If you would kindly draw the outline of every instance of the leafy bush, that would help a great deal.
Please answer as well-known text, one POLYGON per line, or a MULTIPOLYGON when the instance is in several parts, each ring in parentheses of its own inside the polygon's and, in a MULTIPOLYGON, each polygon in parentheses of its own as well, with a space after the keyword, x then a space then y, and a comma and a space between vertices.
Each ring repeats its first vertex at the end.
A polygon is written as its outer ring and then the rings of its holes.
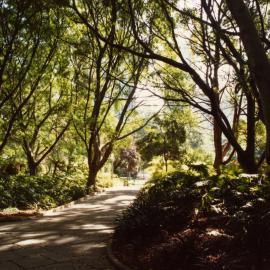
POLYGON ((9 207, 16 207, 21 209, 37 207, 47 209, 79 198, 85 195, 85 180, 81 178, 70 177, 57 177, 53 178, 48 176, 32 176, 19 175, 15 176, 0 177, 0 210, 9 207))
POLYGON ((269 179, 264 179, 258 176, 238 174, 237 170, 224 172, 221 176, 211 175, 205 166, 189 166, 189 170, 171 173, 161 177, 157 176, 147 183, 134 202, 120 217, 114 236, 114 248, 116 252, 120 250, 124 254, 123 258, 133 257, 136 264, 143 269, 168 269, 168 261, 172 262, 169 269, 179 269, 179 265, 185 269, 224 269, 236 269, 241 264, 247 270, 249 265, 256 265, 257 269, 265 269, 261 266, 270 262, 265 258, 269 258, 270 250, 270 184, 269 179), (207 231, 216 230, 221 233, 216 237, 210 236, 207 231), (217 258, 210 267, 206 258, 217 258), (144 258, 148 258, 148 266, 142 267, 146 262, 144 258), (243 252, 251 256, 242 256, 243 252), (193 262, 188 260, 194 258, 193 262), (200 268, 204 264, 204 268, 200 268))
POLYGON ((113 186, 113 181, 111 173, 99 173, 97 179, 97 186, 101 188, 109 188, 113 186))
POLYGON ((191 209, 195 208, 194 204, 197 204, 199 195, 197 191, 192 189, 192 185, 200 180, 198 175, 191 173, 187 174, 182 172, 176 172, 170 174, 163 178, 159 179, 153 179, 147 183, 134 202, 123 214, 119 222, 115 235, 121 234, 121 239, 127 242, 131 235, 140 235, 143 237, 150 237, 155 234, 157 230, 167 226, 174 227, 184 226, 190 218, 191 209), (173 219, 176 223, 171 223, 173 219))

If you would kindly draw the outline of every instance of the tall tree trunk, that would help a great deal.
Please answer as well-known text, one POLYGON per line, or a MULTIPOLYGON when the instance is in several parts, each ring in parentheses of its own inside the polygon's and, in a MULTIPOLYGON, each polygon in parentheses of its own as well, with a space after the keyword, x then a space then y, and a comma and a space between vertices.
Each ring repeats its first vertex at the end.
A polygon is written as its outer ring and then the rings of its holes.
POLYGON ((256 28, 255 24, 249 11, 246 5, 243 0, 226 0, 228 7, 232 14, 240 30, 240 36, 246 51, 248 58, 248 63, 255 80, 261 99, 266 128, 267 133, 266 160, 269 165, 270 163, 270 64, 267 55, 263 46, 260 39, 259 34, 256 28))
POLYGON ((167 174, 168 171, 168 160, 166 156, 166 153, 164 156, 165 170, 167 174))
POLYGON ((251 93, 246 93, 247 99, 247 142, 246 149, 243 153, 238 156, 239 161, 244 169, 246 173, 258 173, 258 165, 256 164, 255 157, 255 101, 251 93))
POLYGON ((245 173, 253 174, 257 174, 258 172, 258 167, 253 158, 251 158, 249 152, 245 151, 241 152, 243 153, 237 153, 238 157, 238 161, 241 167, 245 173))
POLYGON ((86 186, 88 192, 90 188, 95 188, 96 186, 96 180, 98 171, 97 166, 92 164, 89 168, 87 183, 86 186))
POLYGON ((253 159, 253 163, 255 164, 255 121, 255 101, 251 93, 247 93, 247 144, 246 151, 250 158, 253 159))
POLYGON ((26 139, 25 141, 24 139, 23 144, 23 149, 26 155, 27 159, 27 165, 29 173, 32 176, 36 176, 38 172, 38 168, 39 164, 38 161, 37 163, 34 157, 31 149, 26 139))
POLYGON ((32 176, 36 176, 38 172, 38 165, 34 160, 32 157, 31 158, 27 158, 27 162, 29 173, 32 176))
POLYGON ((218 124, 216 120, 214 119, 213 129, 214 135, 214 140, 215 156, 214 165, 213 165, 215 169, 217 174, 220 174, 221 172, 221 167, 223 160, 223 156, 222 139, 222 133, 221 129, 218 124))
MULTIPOLYGON (((252 173, 257 173, 258 169, 258 167, 256 163, 255 162, 254 156, 255 155, 251 156, 249 151, 248 153, 247 150, 243 150, 239 145, 235 144, 233 146, 237 154, 239 164, 242 169, 245 173, 249 173, 254 174, 252 173), (237 146, 239 147, 236 147, 237 146)), ((220 120, 216 115, 215 119, 218 123, 218 126, 221 128, 222 125, 217 121, 220 120)), ((232 143, 234 142, 229 140, 233 137, 227 137, 228 141, 232 143)), ((224 133, 228 131, 223 127, 222 131, 224 133)))

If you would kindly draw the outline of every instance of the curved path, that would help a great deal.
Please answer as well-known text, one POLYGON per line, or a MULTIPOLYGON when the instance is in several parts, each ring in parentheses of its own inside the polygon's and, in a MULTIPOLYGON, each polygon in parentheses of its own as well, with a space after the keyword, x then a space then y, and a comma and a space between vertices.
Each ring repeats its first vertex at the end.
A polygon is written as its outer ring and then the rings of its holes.
POLYGON ((34 220, 23 221, 10 223, 0 223, 0 270, 19 270, 23 269, 46 270, 112 270, 113 268, 106 256, 106 245, 113 231, 115 218, 133 200, 141 185, 135 185, 137 186, 108 189, 105 193, 91 197, 82 202, 76 203, 69 208, 52 212, 48 212, 41 218, 34 220))

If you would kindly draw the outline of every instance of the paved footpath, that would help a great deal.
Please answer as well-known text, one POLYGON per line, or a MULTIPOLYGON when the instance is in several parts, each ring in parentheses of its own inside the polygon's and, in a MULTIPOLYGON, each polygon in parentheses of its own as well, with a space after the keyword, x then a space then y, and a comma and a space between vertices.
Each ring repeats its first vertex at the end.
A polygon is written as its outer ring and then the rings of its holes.
POLYGON ((0 270, 20 270, 24 269, 43 270, 110 270, 114 269, 106 256, 106 245, 113 231, 116 216, 133 200, 141 185, 136 186, 109 189, 105 193, 89 198, 82 202, 79 202, 68 208, 54 212, 47 213, 39 219, 8 223, 0 223, 0 270))

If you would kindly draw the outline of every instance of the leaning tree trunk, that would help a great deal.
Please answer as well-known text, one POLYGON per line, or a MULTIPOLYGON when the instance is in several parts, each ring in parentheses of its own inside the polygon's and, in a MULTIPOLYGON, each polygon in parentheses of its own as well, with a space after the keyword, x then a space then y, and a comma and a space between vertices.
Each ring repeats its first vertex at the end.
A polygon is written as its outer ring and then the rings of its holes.
POLYGON ((219 126, 222 130, 226 137, 226 134, 228 140, 231 144, 237 154, 239 164, 242 170, 246 173, 257 173, 258 169, 258 167, 255 161, 254 155, 251 155, 249 149, 243 150, 236 140, 228 131, 224 126, 220 118, 218 118, 218 115, 214 115, 217 122, 219 126))
POLYGON ((265 50, 260 39, 260 37, 248 8, 243 0, 226 0, 228 7, 232 14, 240 30, 240 36, 244 46, 246 52, 248 57, 248 61, 250 69, 254 77, 260 96, 262 105, 266 128, 267 133, 266 160, 270 166, 270 64, 265 50))

